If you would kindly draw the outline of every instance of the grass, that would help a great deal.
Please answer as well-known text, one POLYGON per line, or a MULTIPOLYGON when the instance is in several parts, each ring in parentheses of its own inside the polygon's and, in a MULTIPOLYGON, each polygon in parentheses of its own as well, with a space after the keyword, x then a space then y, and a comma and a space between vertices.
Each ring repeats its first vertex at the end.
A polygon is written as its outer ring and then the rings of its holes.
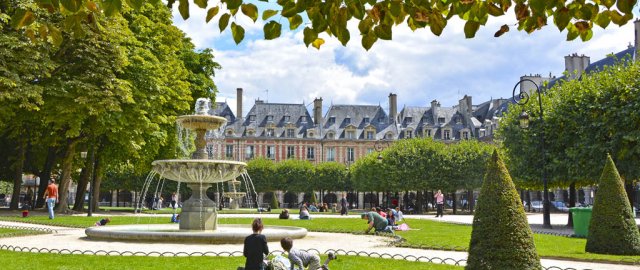
MULTIPOLYGON (((407 241, 401 244, 411 247, 419 247, 432 249, 467 250, 470 241, 471 225, 461 225, 425 220, 409 219, 408 223, 413 230, 396 233, 407 241)), ((539 234, 535 234, 534 238, 537 250, 541 257, 574 259, 588 261, 606 261, 610 262, 631 261, 640 261, 640 256, 625 256, 588 253, 584 252, 587 239, 539 234)), ((345 219, 313 218, 309 220, 283 220, 272 218, 267 218, 262 220, 266 226, 273 225, 293 226, 304 227, 311 231, 358 233, 363 233, 367 223, 360 219, 345 219)), ((30 222, 42 224, 63 224, 70 227, 85 227, 92 226, 100 217, 61 216, 51 221, 45 216, 35 216, 28 218, 30 222)), ((169 223, 169 217, 158 217, 141 215, 141 217, 129 216, 113 216, 110 224, 115 225, 126 224, 169 223)), ((219 217, 219 224, 250 224, 253 218, 231 218, 219 217)), ((21 218, 0 217, 0 219, 9 219, 17 221, 26 221, 21 218)))
MULTIPOLYGON (((63 269, 67 270, 80 269, 131 269, 131 265, 135 265, 135 269, 221 269, 229 269, 233 270, 244 264, 244 257, 154 257, 132 256, 107 256, 75 255, 43 254, 0 250, 0 263, 3 269, 63 269)), ((389 269, 435 270, 456 269, 464 269, 456 266, 398 260, 362 257, 356 256, 339 256, 337 260, 333 261, 328 265, 333 269, 351 270, 370 269, 374 264, 389 269)))
POLYGON ((46 232, 31 230, 16 229, 10 228, 0 228, 0 238, 7 237, 12 237, 28 235, 42 234, 46 232))

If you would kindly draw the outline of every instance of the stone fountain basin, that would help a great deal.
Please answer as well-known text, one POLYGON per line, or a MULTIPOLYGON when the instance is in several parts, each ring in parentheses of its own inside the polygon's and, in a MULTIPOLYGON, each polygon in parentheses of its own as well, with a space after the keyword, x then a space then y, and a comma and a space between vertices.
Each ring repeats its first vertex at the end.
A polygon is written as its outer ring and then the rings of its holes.
POLYGON ((202 129, 208 130, 212 129, 216 129, 225 124, 228 121, 223 117, 208 115, 185 115, 177 117, 176 122, 181 126, 185 128, 193 130, 202 129))
MULTIPOLYGON (((178 224, 137 224, 135 225, 121 225, 94 227, 86 228, 85 233, 90 239, 97 240, 132 241, 159 242, 188 243, 200 243, 221 244, 244 243, 245 237, 253 233, 250 225, 232 224, 219 224, 217 230, 213 231, 196 231, 178 230, 178 224)), ((293 239, 299 239, 304 238, 307 234, 307 230, 299 227, 285 226, 265 226, 262 233, 266 238, 268 242, 275 242, 280 240, 285 237, 289 237, 293 239)))
POLYGON ((185 183, 201 183, 206 184, 224 182, 234 179, 246 172, 246 163, 242 162, 223 160, 199 160, 177 159, 171 160, 157 160, 152 163, 152 169, 164 178, 185 183))

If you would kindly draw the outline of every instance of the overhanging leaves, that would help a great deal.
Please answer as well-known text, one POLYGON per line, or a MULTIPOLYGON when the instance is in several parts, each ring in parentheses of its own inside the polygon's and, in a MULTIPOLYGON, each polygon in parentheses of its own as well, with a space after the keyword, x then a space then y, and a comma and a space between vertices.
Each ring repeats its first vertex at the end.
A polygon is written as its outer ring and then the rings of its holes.
POLYGON ((238 25, 234 22, 232 22, 231 27, 232 35, 234 40, 238 45, 244 38, 245 32, 244 28, 238 25))
POLYGON ((280 37, 281 33, 281 24, 275 21, 269 21, 263 28, 264 33, 264 37, 267 41, 268 40, 274 39, 280 37))

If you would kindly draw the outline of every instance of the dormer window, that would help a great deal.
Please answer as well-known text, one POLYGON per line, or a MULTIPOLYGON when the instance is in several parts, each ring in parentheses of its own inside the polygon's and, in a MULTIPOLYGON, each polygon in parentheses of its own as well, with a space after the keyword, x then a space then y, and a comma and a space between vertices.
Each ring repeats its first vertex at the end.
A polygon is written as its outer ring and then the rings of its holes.
POLYGON ((374 139, 374 132, 372 131, 367 131, 366 134, 366 139, 370 140, 374 139))
POLYGON ((462 138, 466 140, 470 139, 469 138, 469 132, 467 131, 463 131, 462 134, 462 138))
POLYGON ((389 140, 393 139, 393 134, 392 133, 388 133, 385 135, 385 139, 389 140))
POLYGON ((446 140, 450 140, 451 138, 451 131, 449 130, 444 130, 443 133, 443 139, 446 140))
POLYGON ((334 139, 335 138, 335 134, 333 132, 329 132, 327 135, 327 138, 330 139, 334 139))
POLYGON ((365 117, 363 120, 364 124, 367 125, 370 123, 370 118, 369 117, 365 117))
POLYGON ((445 122, 445 118, 443 117, 439 117, 438 120, 439 125, 440 124, 444 124, 445 122))
POLYGON ((305 116, 303 116, 300 118, 301 122, 301 123, 306 124, 307 122, 307 117, 305 116))
POLYGON ((233 136, 234 132, 233 129, 229 129, 226 131, 226 135, 229 136, 233 136))
POLYGON ((251 122, 255 122, 256 116, 257 115, 249 115, 249 121, 251 122))
POLYGON ((407 120, 404 120, 408 123, 412 123, 412 117, 408 117, 404 118, 407 120))
POLYGON ((268 122, 272 122, 273 120, 273 115, 267 115, 266 121, 267 120, 268 122))
POLYGON ((249 130, 248 132, 247 130, 247 136, 254 136, 255 132, 253 130, 249 130))
POLYGON ((461 117, 457 117, 456 119, 456 123, 459 124, 463 123, 462 122, 462 121, 461 117))
POLYGON ((344 136, 348 139, 355 139, 355 131, 353 130, 349 130, 347 131, 346 132, 346 136, 344 136))
POLYGON ((313 138, 315 134, 314 133, 313 131, 308 131, 307 137, 312 138, 313 138))
POLYGON ((290 122, 290 116, 284 116, 284 122, 290 122))
POLYGON ((351 122, 351 121, 350 117, 346 117, 344 120, 345 125, 349 125, 351 122))
POLYGON ((431 129, 427 129, 426 132, 426 133, 428 137, 432 137, 432 130, 431 129))
POLYGON ((412 138, 413 136, 413 131, 411 130, 406 130, 405 133, 405 138, 412 138))
POLYGON ((335 116, 330 116, 332 117, 329 117, 328 121, 328 125, 331 125, 335 123, 335 116))
POLYGON ((272 128, 268 128, 266 131, 266 136, 269 137, 274 137, 275 133, 275 130, 272 128))
POLYGON ((288 138, 293 138, 295 135, 295 130, 291 128, 289 128, 288 130, 287 128, 287 133, 286 133, 288 138))

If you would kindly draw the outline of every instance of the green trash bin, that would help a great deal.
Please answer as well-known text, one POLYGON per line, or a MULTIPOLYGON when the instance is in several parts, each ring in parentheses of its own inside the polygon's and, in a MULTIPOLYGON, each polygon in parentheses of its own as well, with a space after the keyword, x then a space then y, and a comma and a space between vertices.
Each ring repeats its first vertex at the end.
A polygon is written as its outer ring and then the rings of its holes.
POLYGON ((573 226, 575 235, 581 237, 587 237, 588 235, 590 221, 592 213, 592 208, 588 207, 575 207, 570 209, 573 216, 573 226))

